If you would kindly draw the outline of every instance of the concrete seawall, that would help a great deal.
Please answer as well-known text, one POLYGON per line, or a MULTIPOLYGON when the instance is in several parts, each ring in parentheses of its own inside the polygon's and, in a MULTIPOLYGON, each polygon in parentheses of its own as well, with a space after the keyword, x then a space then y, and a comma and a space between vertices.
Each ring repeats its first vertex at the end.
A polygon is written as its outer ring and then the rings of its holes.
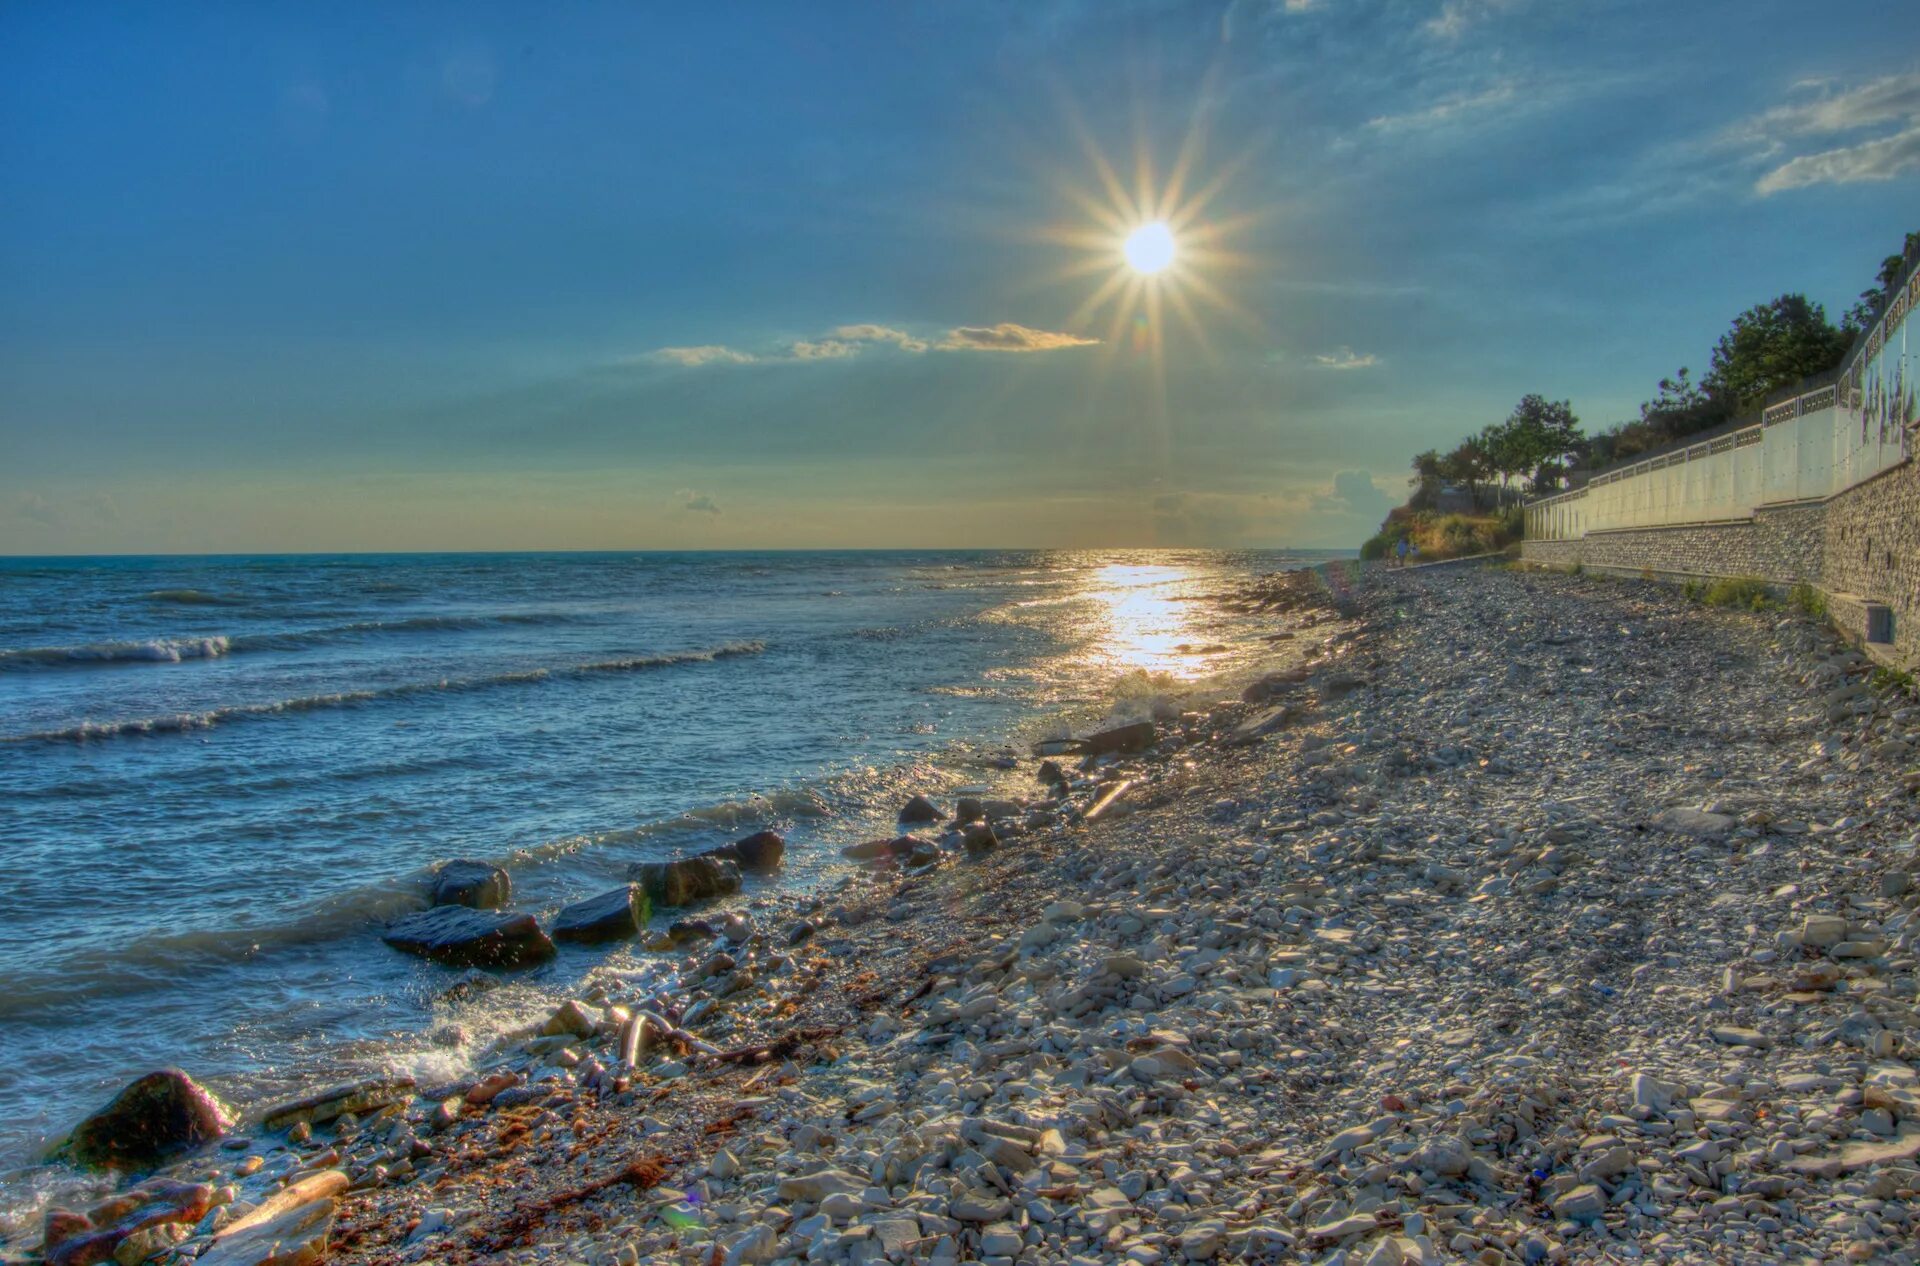
POLYGON ((1916 462, 1918 349, 1909 350, 1909 314, 1920 305, 1920 270, 1915 261, 1878 322, 1829 384, 1769 407, 1758 421, 1601 472, 1584 487, 1529 504, 1521 559, 1529 564, 1673 580, 1751 576, 1782 586, 1809 584, 1825 593, 1835 625, 1882 660, 1907 667, 1920 666, 1920 463, 1916 462))

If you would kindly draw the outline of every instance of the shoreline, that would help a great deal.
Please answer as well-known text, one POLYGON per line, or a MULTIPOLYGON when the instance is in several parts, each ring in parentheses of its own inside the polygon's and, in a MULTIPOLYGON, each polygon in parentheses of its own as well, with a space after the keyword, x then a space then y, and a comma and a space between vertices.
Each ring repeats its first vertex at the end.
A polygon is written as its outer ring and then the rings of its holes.
MULTIPOLYGON (((445 977, 410 1045, 398 1031, 388 1040, 357 1038, 348 1044, 362 1053, 349 1058, 371 1077, 418 1075, 424 1082, 429 1068, 452 1069, 489 1063, 497 1046, 525 1036, 526 1022, 538 1023, 552 1007, 545 995, 562 998, 607 988, 607 980, 645 980, 658 991, 674 991, 678 982, 672 962, 640 946, 648 931, 631 941, 585 948, 591 960, 571 963, 567 980, 540 979, 545 973, 436 970, 445 977), (477 981, 488 1000, 501 999, 521 1023, 504 1023, 499 1016, 447 1015, 446 999, 473 1000, 477 981), (492 1038, 477 1052, 468 1049, 464 1034, 455 1049, 436 1054, 434 1038, 476 1020, 492 1038)), ((770 875, 748 875, 741 892, 680 907, 657 908, 650 926, 656 931, 676 921, 745 912, 764 918, 793 918, 820 905, 820 894, 841 889, 858 877, 859 866, 842 858, 837 838, 822 856, 804 858, 797 880, 792 864, 770 875)), ((951 805, 954 795, 1013 795, 1011 787, 1026 782, 1032 762, 1010 769, 1012 747, 992 741, 962 740, 939 756, 921 755, 902 769, 925 765, 923 788, 951 805)), ((809 785, 740 797, 613 834, 685 833, 696 820, 709 833, 739 832, 777 810, 779 804, 796 797, 819 798, 809 785)), ((1115 695, 1050 707, 1028 716, 1008 738, 1013 743, 1148 710, 1164 696, 1150 691, 1134 699, 1115 695)), ((9 1181, 53 1181, 52 1192, 67 1203, 83 1203, 112 1189, 112 1180, 53 1171, 44 1155, 9 1171, 9 1181)), ((281 1100, 323 1089, 342 1074, 317 1076, 310 1070, 270 1079, 281 1091, 229 1100, 241 1122, 257 1119, 281 1100)), ((1316 571, 1316 564, 1247 578, 1227 590, 1199 596, 1206 604, 1243 615, 1262 602, 1247 595, 1255 590, 1288 588, 1286 577, 1316 571)), ((425 891, 432 866, 367 888, 401 912, 425 906, 411 899, 416 888, 425 891)), ((1218 694, 1249 672, 1271 671, 1272 660, 1258 669, 1239 668, 1189 683, 1167 683, 1166 692, 1184 698, 1218 694)), ((0 1225, 0 1255, 38 1238, 22 1223, 11 1233, 0 1225)), ((570 853, 574 839, 552 840, 545 849, 570 853)), ((514 870, 527 849, 497 862, 514 870)), ((208 1079, 215 1091, 237 1074, 208 1079)), ((1304 628, 1298 636, 1310 642, 1314 631, 1304 628)), ((51 1135, 41 1145, 50 1147, 61 1135, 51 1135)))
MULTIPOLYGON (((413 704, 239 728, 36 752, 29 764, 28 857, 49 856, 87 788, 140 799, 75 860, 137 858, 142 839, 235 860, 227 875, 178 852, 163 875, 129 878, 61 903, 57 867, 39 863, 24 887, 49 913, 13 929, 14 991, 2 1005, 20 1057, 0 1072, 0 1102, 11 1114, 4 1162, 19 1166, 142 1069, 178 1062, 239 1103, 294 1093, 293 1077, 339 1053, 341 1066, 454 1021, 484 1033, 489 1020, 465 1021, 433 998, 446 981, 377 944, 367 926, 409 911, 434 862, 477 857, 513 872, 516 906, 542 916, 621 881, 625 864, 720 844, 734 818, 796 835, 785 884, 854 839, 884 802, 889 820, 901 789, 992 781, 987 759, 1051 718, 1152 702, 1146 678, 1114 684, 1135 661, 1219 681, 1273 653, 1207 598, 1260 571, 1294 564, 1285 556, 1195 559, 1189 580, 1156 566, 1139 593, 1182 596, 1146 604, 1119 633, 1176 631, 1179 648, 1125 641, 1104 655, 1105 624, 1080 632, 1020 601, 1034 595, 1074 596, 1101 616, 1099 558, 994 558, 984 572, 942 554, 901 573, 857 558, 829 575, 740 582, 799 594, 822 621, 781 634, 749 604, 719 619, 702 645, 769 637, 772 649, 749 665, 610 681, 585 701, 598 711, 577 723, 556 702, 595 682, 475 698, 449 714, 463 743, 445 760, 414 760, 427 737, 412 729, 413 704), (237 759, 257 742, 280 762, 257 778, 222 772, 221 745, 237 759), (117 1042, 95 1046, 82 1017, 104 1007, 137 1028, 117 1042), (553 786, 586 789, 576 806, 541 782, 543 771, 514 750, 554 752, 553 786), (350 741, 321 748, 327 734, 378 736, 380 748, 358 758, 350 741), (856 697, 832 707, 836 684, 857 668, 856 697), (723 730, 742 735, 711 756, 699 744, 723 730), (825 703, 785 722, 776 715, 802 700, 825 703), (761 735, 767 725, 804 734, 799 744, 761 735), (659 700, 664 712, 619 703, 630 694, 659 700), (853 603, 814 601, 834 586, 847 588, 853 603), (272 842, 249 851, 212 835, 272 842), (932 658, 896 653, 932 640, 932 658), (469 770, 507 770, 484 787, 469 770)), ((487 608, 478 593, 459 589, 413 625, 468 625, 490 610, 486 637, 460 633, 442 650, 450 678, 467 679, 466 660, 567 665, 680 644, 657 620, 630 634, 626 615, 590 621, 573 605, 591 594, 521 595, 519 574, 485 581, 516 595, 487 608), (496 649, 492 625, 521 629, 531 607, 538 627, 496 649), (552 644, 545 625, 571 611, 561 630, 590 629, 552 644)), ((112 683, 101 717, 155 713, 127 691, 172 690, 190 708, 232 697, 303 695, 329 687, 324 680, 286 688, 194 664, 106 674, 54 671, 19 679, 57 692, 112 683)), ((601 957, 564 949, 549 975, 564 989, 601 957)), ((373 671, 329 652, 320 666, 357 681, 373 671)), ((219 574, 174 576, 225 592, 253 593, 219 574)), ((375 664, 416 647, 411 636, 365 650, 375 664)), ((647 580, 677 592, 702 574, 647 580)), ((387 679, 433 679, 400 661, 387 679)), ((411 572, 368 593, 416 585, 411 572)), ((159 581, 140 576, 119 588, 143 592, 159 581)), ((445 1062, 422 1036, 422 1058, 445 1062)))
MULTIPOLYGON (((1109 759, 1073 797, 1082 821, 1020 832, 921 876, 882 872, 755 909, 752 939, 684 953, 685 993, 587 996, 513 1051, 514 1075, 408 1087, 302 1143, 255 1131, 235 1196, 254 1202, 276 1181, 337 1169, 347 1190, 324 1195, 334 1262, 628 1262, 1213 1260, 1560 1261, 1622 1251, 1665 1260, 1911 1260, 1909 1202, 1920 1185, 1915 1059, 1912 748, 1920 710, 1873 687, 1853 656, 1806 622, 1702 611, 1645 585, 1456 568, 1367 575, 1354 596, 1358 619, 1279 697, 1180 717, 1150 754, 1109 759), (637 1031, 668 1050, 624 1070, 618 1046, 637 1031), (1119 807, 1084 817, 1118 783, 1119 807)), ((170 1170, 230 1185, 235 1166, 215 1151, 170 1170)))

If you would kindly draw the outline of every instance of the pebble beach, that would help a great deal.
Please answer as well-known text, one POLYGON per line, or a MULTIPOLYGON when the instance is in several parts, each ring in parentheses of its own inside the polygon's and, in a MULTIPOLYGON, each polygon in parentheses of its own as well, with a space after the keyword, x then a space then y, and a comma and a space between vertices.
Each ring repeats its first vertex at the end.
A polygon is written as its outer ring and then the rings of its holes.
POLYGON ((1238 600, 1301 633, 1296 657, 1232 699, 1155 719, 1142 735, 1032 754, 996 798, 933 797, 937 817, 852 856, 841 875, 804 891, 767 891, 687 916, 632 969, 603 975, 445 1081, 396 1074, 234 1112, 211 1141, 88 1208, 50 1209, 14 1255, 47 1262, 358 1263, 983 1263, 987 1266, 1207 1262, 1914 1262, 1920 1171, 1920 1012, 1916 1012, 1920 704, 1804 614, 1710 610, 1651 583, 1470 565, 1399 570, 1322 569, 1260 581, 1238 600))

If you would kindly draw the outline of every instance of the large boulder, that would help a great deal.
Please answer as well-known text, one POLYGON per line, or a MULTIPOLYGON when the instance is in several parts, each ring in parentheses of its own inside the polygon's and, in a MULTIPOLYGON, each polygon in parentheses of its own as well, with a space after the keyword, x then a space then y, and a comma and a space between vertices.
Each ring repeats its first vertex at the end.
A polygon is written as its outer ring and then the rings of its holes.
POLYGON ((705 851, 701 856, 732 862, 748 873, 770 874, 779 870, 784 862, 785 838, 772 830, 762 830, 737 841, 705 851))
POLYGON ((554 918, 551 935, 558 941, 589 943, 628 938, 638 934, 650 917, 650 903, 647 894, 639 885, 630 883, 621 887, 567 906, 554 918))
POLYGON ((46 1266, 93 1266, 115 1260, 116 1249, 131 1236, 161 1226, 190 1227, 208 1212, 214 1191, 209 1185, 155 1178, 103 1200, 83 1214, 49 1208, 45 1216, 45 1234, 42 1249, 46 1266))
POLYGON ((683 906, 693 902, 731 894, 740 890, 742 883, 739 866, 730 860, 708 856, 696 856, 665 862, 640 863, 630 867, 629 875, 639 882, 653 904, 663 906, 683 906))
POLYGON ((916 824, 941 821, 945 816, 931 800, 922 795, 913 795, 898 812, 898 821, 904 824, 916 824))
POLYGON ((475 910, 459 906, 443 906, 399 918, 383 934, 383 940, 394 948, 447 965, 513 968, 532 965, 549 959, 557 952, 553 942, 540 928, 532 915, 475 910))
POLYGON ((511 879, 502 868, 483 862, 460 859, 446 863, 435 872, 430 888, 431 903, 435 906, 461 906, 478 909, 496 909, 506 905, 511 895, 511 879))
POLYGON ((223 1135, 230 1121, 219 1103, 188 1076, 176 1068, 148 1073, 125 1087, 108 1105, 83 1120, 66 1141, 65 1153, 83 1168, 133 1170, 151 1168, 171 1154, 213 1142, 223 1135))
POLYGON ((1149 719, 1101 731, 1078 739, 1076 745, 1079 752, 1085 755, 1121 754, 1144 751, 1155 743, 1157 735, 1155 724, 1149 719))

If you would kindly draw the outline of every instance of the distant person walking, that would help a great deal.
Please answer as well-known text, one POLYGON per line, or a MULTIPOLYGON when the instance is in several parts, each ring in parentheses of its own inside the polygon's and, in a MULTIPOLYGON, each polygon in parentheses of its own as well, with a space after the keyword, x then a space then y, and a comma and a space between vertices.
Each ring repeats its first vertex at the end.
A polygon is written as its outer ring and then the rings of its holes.
POLYGON ((1409 541, 1403 537, 1395 545, 1396 565, 1400 567, 1405 567, 1409 549, 1409 541))

